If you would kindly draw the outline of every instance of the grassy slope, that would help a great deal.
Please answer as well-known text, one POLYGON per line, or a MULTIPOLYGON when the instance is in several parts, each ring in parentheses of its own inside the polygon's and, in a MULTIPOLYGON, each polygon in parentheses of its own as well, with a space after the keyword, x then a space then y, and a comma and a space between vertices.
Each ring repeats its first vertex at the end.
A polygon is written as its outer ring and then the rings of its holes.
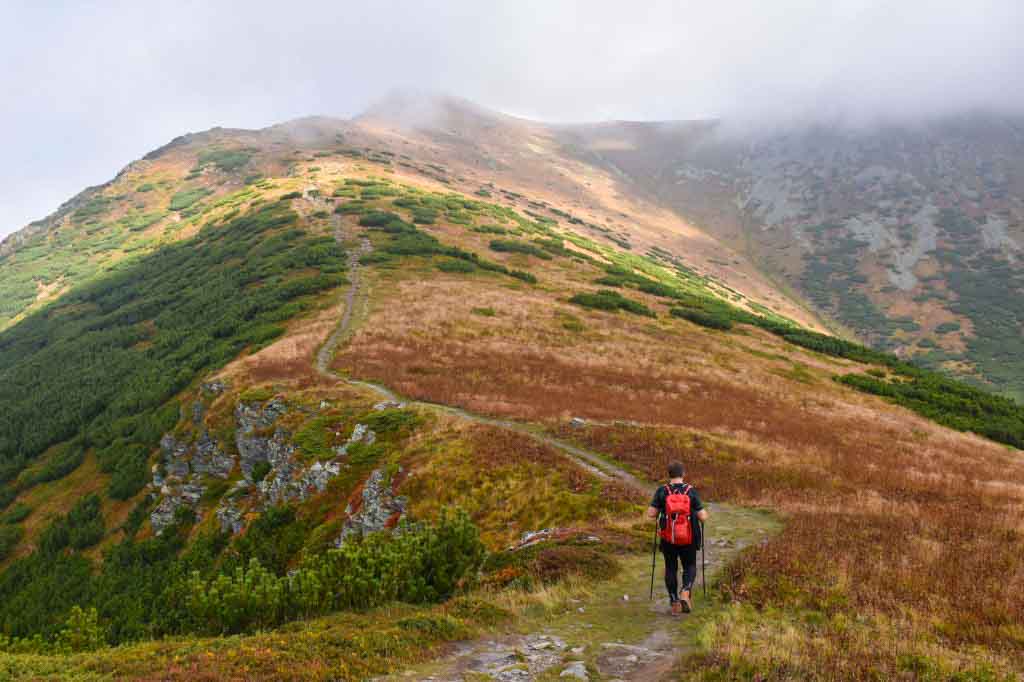
MULTIPOLYGON (((572 293, 593 290, 602 270, 593 263, 560 254, 550 260, 490 250, 492 236, 443 220, 420 229, 491 260, 536 274, 537 286, 488 272, 454 273, 437 271, 437 257, 416 256, 374 265, 368 309, 350 346, 338 355, 337 367, 356 376, 381 380, 408 395, 537 422, 586 443, 655 478, 668 458, 682 457, 708 498, 781 508, 793 518, 784 540, 756 550, 730 574, 727 596, 769 610, 769 621, 789 624, 792 676, 866 675, 874 668, 893 672, 915 655, 928 667, 955 666, 982 644, 996 667, 1010 665, 991 651, 1020 651, 1021 638, 1008 623, 1021 613, 1016 532, 1008 515, 1024 477, 1018 458, 987 442, 951 432, 833 383, 830 376, 859 369, 859 365, 797 349, 759 331, 712 332, 664 315, 669 305, 658 297, 630 290, 624 294, 661 314, 655 319, 587 310, 567 302, 572 293), (948 578, 941 538, 951 513, 952 497, 938 493, 964 478, 987 513, 975 530, 980 546, 965 569, 1011 576, 1004 584, 986 583, 974 598, 1003 609, 963 621, 932 596, 948 578), (851 527, 873 534, 921 537, 904 547, 901 562, 864 583, 848 533, 851 527), (858 636, 883 631, 898 638, 893 652, 841 651, 850 618, 855 618, 858 636), (602 422, 629 418, 649 427, 594 423, 584 430, 568 430, 563 422, 574 414, 602 422), (986 543, 997 533, 1009 533, 1003 553, 986 543), (836 668, 813 667, 828 655, 836 668), (840 524, 832 510, 837 506, 848 511, 840 524), (796 547, 790 559, 778 553, 782 548, 796 547), (897 601, 878 598, 890 592, 900 595, 897 601), (894 527, 889 509, 899 510, 894 527), (901 476, 890 476, 894 461, 901 476)), ((531 527, 598 520, 602 490, 577 473, 555 466, 568 486, 578 485, 579 504, 564 505, 557 478, 540 487, 529 483, 560 459, 514 439, 497 443, 493 433, 441 420, 395 455, 414 472, 399 489, 412 495, 416 511, 429 516, 441 500, 467 503, 495 547, 531 527), (498 462, 496 488, 509 489, 525 515, 513 519, 481 497, 480 468, 498 462)), ((314 622, 308 644, 293 631, 250 637, 147 644, 66 659, 5 657, 4 662, 45 677, 61 666, 100 674, 275 675, 277 653, 296 663, 325 655, 376 671, 395 665, 392 614, 420 613, 399 607, 366 616, 337 616, 314 622), (367 629, 367 640, 351 640, 356 629, 367 629)), ((289 337, 225 370, 237 392, 255 383, 309 405, 322 398, 365 405, 369 398, 318 380, 309 369, 313 351, 335 318, 326 310, 293 323, 289 337)), ((748 670, 779 670, 780 661, 765 657, 774 642, 757 637, 760 615, 731 611, 713 619, 718 638, 701 640, 703 660, 730 676, 748 670)), ((347 174, 363 175, 357 164, 320 159, 300 165, 292 179, 276 181, 265 190, 277 195, 318 182, 325 194, 347 174)), ((328 497, 310 503, 308 512, 328 522, 348 495, 338 488, 328 497)), ((419 639, 426 644, 471 633, 480 623, 472 617, 419 639)), ((40 504, 39 515, 65 510, 62 495, 33 493, 56 502, 40 504)), ((583 241, 581 246, 600 261, 617 256, 610 248, 583 241)), ((321 201, 301 199, 295 205, 302 214, 320 210, 321 201)), ((209 418, 225 419, 232 409, 230 396, 209 418)), ((362 234, 354 217, 344 217, 348 236, 362 234)), ((679 281, 671 269, 653 267, 652 273, 679 281)), ((367 234, 383 249, 389 240, 375 231, 367 234)), ((426 653, 412 646, 410 657, 426 653)))

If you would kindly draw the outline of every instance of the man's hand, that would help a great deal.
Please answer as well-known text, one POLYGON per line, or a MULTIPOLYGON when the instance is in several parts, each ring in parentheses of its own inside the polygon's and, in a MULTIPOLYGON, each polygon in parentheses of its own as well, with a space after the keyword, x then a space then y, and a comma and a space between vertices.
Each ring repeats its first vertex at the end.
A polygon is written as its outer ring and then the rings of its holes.
POLYGON ((699 510, 696 515, 699 521, 704 521, 708 518, 709 514, 706 508, 699 510))
POLYGON ((646 517, 649 519, 654 519, 658 517, 659 511, 656 507, 649 506, 646 511, 646 517))

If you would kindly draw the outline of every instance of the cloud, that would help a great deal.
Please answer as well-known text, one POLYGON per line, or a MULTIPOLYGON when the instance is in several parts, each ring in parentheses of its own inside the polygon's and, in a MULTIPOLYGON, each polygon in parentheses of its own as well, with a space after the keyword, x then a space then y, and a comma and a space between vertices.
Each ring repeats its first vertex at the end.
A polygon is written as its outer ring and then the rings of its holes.
POLYGON ((630 6, 608 1, 521 0, 514 3, 458 0, 436 3, 389 0, 361 3, 315 2, 176 2, 6 3, 0 9, 0 57, 8 67, 0 77, 5 104, 0 113, 4 159, 0 173, 0 236, 44 215, 84 186, 108 180, 120 167, 179 134, 216 126, 260 127, 307 114, 350 116, 395 87, 449 92, 507 112, 553 121, 722 117, 745 121, 907 119, 977 109, 1024 111, 1024 89, 1017 84, 1024 66, 1024 42, 1018 39, 1024 11, 1017 1, 878 0, 705 2, 651 1, 630 6))

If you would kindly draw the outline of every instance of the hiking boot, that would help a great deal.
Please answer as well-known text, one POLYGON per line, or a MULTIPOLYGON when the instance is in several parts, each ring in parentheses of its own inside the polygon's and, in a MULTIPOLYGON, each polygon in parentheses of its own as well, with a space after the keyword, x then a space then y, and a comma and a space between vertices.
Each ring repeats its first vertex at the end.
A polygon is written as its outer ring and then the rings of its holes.
POLYGON ((690 613, 692 610, 692 605, 690 593, 689 591, 684 591, 681 596, 679 602, 677 602, 680 606, 683 613, 690 613))
POLYGON ((671 615, 678 616, 682 614, 683 610, 682 605, 680 601, 672 601, 671 606, 671 615))

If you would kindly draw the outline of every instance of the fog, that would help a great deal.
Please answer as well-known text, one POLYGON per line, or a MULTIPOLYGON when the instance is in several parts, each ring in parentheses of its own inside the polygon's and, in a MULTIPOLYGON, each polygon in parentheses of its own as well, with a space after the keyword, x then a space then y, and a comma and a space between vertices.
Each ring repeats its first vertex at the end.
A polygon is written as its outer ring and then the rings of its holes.
POLYGON ((1024 10, 1017 0, 958 2, 939 0, 801 2, 794 0, 735 2, 565 2, 549 1, 349 2, 24 2, 5 0, 0 7, 3 106, 0 110, 0 237, 46 214, 85 186, 106 181, 127 163, 180 134, 216 126, 259 127, 312 113, 351 117, 386 92, 405 88, 450 93, 505 112, 550 121, 722 118, 751 125, 822 121, 867 125, 880 121, 908 121, 980 109, 1003 113, 1023 111, 1024 10))

